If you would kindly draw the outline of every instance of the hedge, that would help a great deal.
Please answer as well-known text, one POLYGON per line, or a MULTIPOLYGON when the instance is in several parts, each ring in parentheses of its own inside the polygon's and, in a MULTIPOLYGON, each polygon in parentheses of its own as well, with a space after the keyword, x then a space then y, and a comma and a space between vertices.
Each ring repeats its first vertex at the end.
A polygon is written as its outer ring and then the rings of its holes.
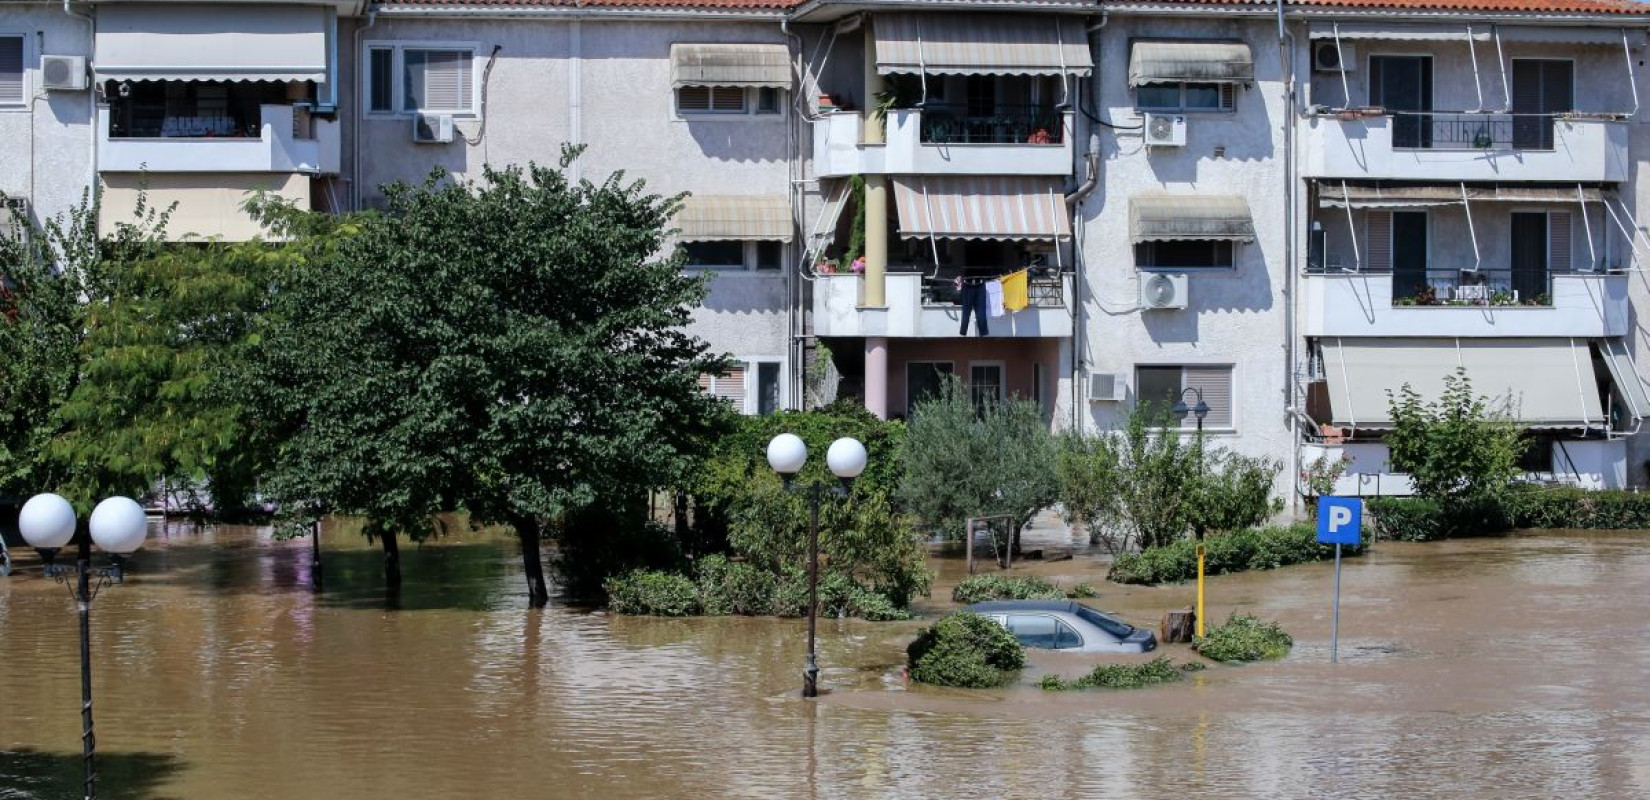
POLYGON ((1003 685, 1014 680, 1015 674, 1024 664, 1024 648, 1004 627, 980 615, 964 612, 946 617, 924 631, 907 647, 909 677, 914 681, 936 685, 969 688, 986 688, 1003 685))
MULTIPOLYGON (((1261 528, 1210 536, 1205 539, 1205 574, 1212 575, 1273 568, 1334 558, 1334 546, 1317 544, 1315 527, 1304 524, 1261 528)), ((1184 539, 1169 545, 1147 548, 1141 552, 1117 555, 1107 578, 1117 583, 1150 585, 1191 580, 1196 577, 1196 540, 1184 539)), ((1343 555, 1360 555, 1363 547, 1352 547, 1343 551, 1343 555)))
POLYGON ((1458 503, 1446 508, 1434 501, 1418 498, 1375 498, 1365 502, 1377 538, 1402 541, 1434 541, 1449 538, 1498 534, 1514 528, 1531 529, 1650 529, 1650 494, 1613 490, 1523 488, 1510 493, 1501 502, 1458 503))
MULTIPOLYGON (((618 614, 663 616, 724 615, 800 617, 806 614, 808 594, 806 571, 794 567, 777 576, 751 565, 716 555, 699 560, 696 579, 673 571, 635 570, 609 579, 604 583, 610 609, 618 614)), ((818 585, 819 614, 828 617, 857 617, 872 621, 905 620, 911 616, 882 593, 867 588, 842 573, 822 573, 818 585)))
POLYGON ((1510 496, 1507 504, 1514 527, 1541 529, 1650 529, 1650 494, 1613 490, 1600 491, 1564 488, 1517 491, 1510 496))
POLYGON ((1138 688, 1181 680, 1183 673, 1203 670, 1204 664, 1194 662, 1175 667, 1166 656, 1160 656, 1145 664, 1111 664, 1096 666, 1091 672, 1076 679, 1066 680, 1057 675, 1045 675, 1038 684, 1042 689, 1052 691, 1078 690, 1092 687, 1113 688, 1138 688))
POLYGON ((1398 541, 1435 541, 1443 539, 1502 533, 1514 527, 1514 521, 1503 504, 1492 502, 1457 502, 1446 507, 1433 500, 1418 498, 1373 498, 1364 503, 1376 539, 1398 541))

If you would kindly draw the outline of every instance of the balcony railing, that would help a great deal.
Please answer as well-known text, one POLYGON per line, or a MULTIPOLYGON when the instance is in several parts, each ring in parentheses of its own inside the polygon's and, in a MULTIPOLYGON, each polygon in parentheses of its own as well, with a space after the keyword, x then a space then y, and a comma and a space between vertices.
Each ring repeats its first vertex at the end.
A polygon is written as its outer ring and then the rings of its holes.
MULTIPOLYGON (((1065 308, 1064 283, 1056 270, 1049 269, 1033 273, 1028 279, 1028 296, 1029 306, 1035 308, 1065 308)), ((953 276, 942 275, 932 278, 923 278, 922 305, 927 306, 959 306, 961 301, 961 291, 953 276)))
MULTIPOLYGON (((899 338, 959 338, 961 311, 956 296, 944 290, 952 282, 932 280, 923 272, 890 272, 885 277, 883 306, 864 306, 864 278, 851 274, 823 275, 813 283, 813 332, 820 336, 885 336, 899 338)), ((1073 312, 1068 304, 1070 273, 1040 274, 1028 284, 1030 307, 989 321, 990 338, 1067 337, 1073 335, 1073 312)))
POLYGON ((1627 181, 1629 122, 1614 117, 1459 113, 1376 113, 1309 114, 1299 119, 1301 176, 1308 178, 1377 179, 1432 181, 1526 181, 1570 184, 1627 181))
POLYGON ((165 136, 140 138, 117 135, 108 106, 98 109, 98 168, 104 172, 144 172, 287 173, 337 174, 341 169, 340 129, 337 120, 310 116, 303 108, 290 105, 261 105, 258 136, 165 136))
POLYGON ((965 104, 947 104, 929 103, 921 109, 921 143, 926 144, 1034 144, 1057 145, 1064 141, 1064 116, 1052 106, 1027 104, 997 105, 992 109, 971 109, 965 104))
POLYGON ((1304 334, 1311 336, 1386 337, 1433 336, 1490 337, 1531 337, 1554 336, 1594 338, 1625 335, 1628 330, 1628 275, 1597 272, 1534 274, 1503 268, 1464 272, 1395 273, 1384 271, 1309 270, 1303 281, 1304 334))
POLYGON ((1531 151, 1551 151, 1554 147, 1554 114, 1494 114, 1463 112, 1398 112, 1393 114, 1392 135, 1394 149, 1476 150, 1509 149, 1531 151))
MULTIPOLYGON (((1475 269, 1432 269, 1412 271, 1365 271, 1369 274, 1381 274, 1392 282, 1391 302, 1393 306, 1526 306, 1540 307, 1551 305, 1553 272, 1546 269, 1517 269, 1509 267, 1483 267, 1475 269)), ((1307 274, 1343 274, 1347 272, 1339 259, 1331 256, 1327 267, 1308 266, 1307 274)))

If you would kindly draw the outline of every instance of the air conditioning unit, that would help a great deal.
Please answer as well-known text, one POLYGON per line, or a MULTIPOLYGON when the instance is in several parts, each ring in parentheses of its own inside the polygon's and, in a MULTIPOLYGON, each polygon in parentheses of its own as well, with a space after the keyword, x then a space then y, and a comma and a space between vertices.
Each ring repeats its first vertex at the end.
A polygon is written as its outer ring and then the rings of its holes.
POLYGON ((1149 147, 1183 147, 1186 143, 1186 117, 1182 115, 1174 115, 1146 113, 1145 118, 1145 144, 1149 147))
POLYGON ((1090 377, 1090 386, 1089 399, 1090 403, 1099 402, 1121 402, 1124 398, 1124 385, 1120 375, 1113 373, 1092 373, 1090 377))
POLYGON ((53 91, 83 91, 89 87, 86 58, 81 56, 44 55, 41 59, 41 68, 42 84, 45 89, 53 91))
POLYGON ((1356 69, 1357 58, 1354 47, 1343 43, 1338 45, 1333 41, 1320 41, 1313 45, 1313 70, 1325 72, 1350 72, 1356 69))
POLYGON ((419 143, 451 143, 454 138, 454 124, 452 115, 436 115, 416 114, 413 119, 413 141, 419 143))
POLYGON ((1145 276, 1141 282, 1140 306, 1147 310, 1182 309, 1187 307, 1188 278, 1183 274, 1171 274, 1156 273, 1145 276))

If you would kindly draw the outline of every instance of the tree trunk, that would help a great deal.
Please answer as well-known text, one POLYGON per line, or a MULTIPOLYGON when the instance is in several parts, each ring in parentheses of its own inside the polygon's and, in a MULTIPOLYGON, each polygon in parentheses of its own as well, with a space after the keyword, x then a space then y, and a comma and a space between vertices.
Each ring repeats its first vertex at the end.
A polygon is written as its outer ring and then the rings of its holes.
POLYGON ((540 526, 537 519, 529 515, 514 517, 512 524, 516 530, 522 551, 524 571, 528 584, 530 607, 542 607, 548 604, 549 597, 541 558, 540 539, 540 526))
POLYGON ((399 546, 396 533, 392 531, 385 531, 380 537, 384 553, 384 574, 386 585, 392 588, 398 589, 402 581, 402 577, 399 546))
MULTIPOLYGON (((684 492, 678 491, 673 494, 673 506, 674 528, 677 542, 686 544, 690 543, 689 508, 688 495, 684 492)), ((688 555, 695 558, 701 554, 697 552, 698 547, 690 547, 688 555)), ((692 545, 698 545, 694 541, 692 545)))

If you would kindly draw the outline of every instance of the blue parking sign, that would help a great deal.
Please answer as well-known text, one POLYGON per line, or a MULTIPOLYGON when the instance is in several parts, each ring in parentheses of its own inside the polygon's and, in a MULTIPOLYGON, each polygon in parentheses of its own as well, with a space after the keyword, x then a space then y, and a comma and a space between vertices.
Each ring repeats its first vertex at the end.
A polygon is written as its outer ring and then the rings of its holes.
POLYGON ((1361 527, 1362 505, 1361 500, 1354 498, 1330 497, 1320 497, 1318 504, 1318 518, 1317 541, 1324 544, 1342 544, 1355 546, 1361 544, 1361 527))

